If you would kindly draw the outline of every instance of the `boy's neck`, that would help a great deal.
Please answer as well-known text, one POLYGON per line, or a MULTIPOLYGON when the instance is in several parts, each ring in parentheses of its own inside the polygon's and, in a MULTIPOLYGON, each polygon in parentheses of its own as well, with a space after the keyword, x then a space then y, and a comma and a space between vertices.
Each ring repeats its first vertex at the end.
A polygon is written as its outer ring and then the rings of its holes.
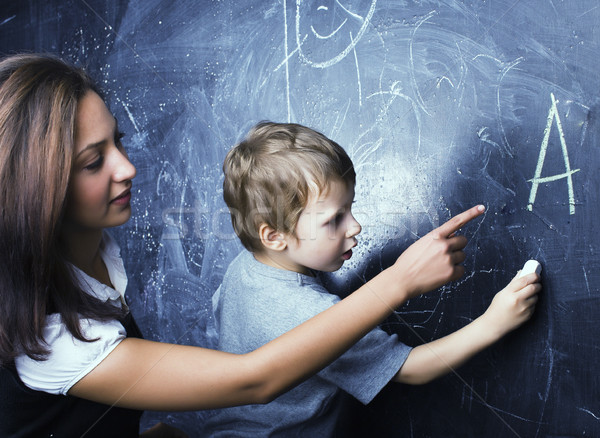
POLYGON ((257 261, 261 263, 275 268, 292 272, 295 272, 309 276, 314 276, 314 273, 310 269, 291 264, 285 257, 282 253, 266 249, 261 252, 256 252, 252 253, 254 257, 257 261))

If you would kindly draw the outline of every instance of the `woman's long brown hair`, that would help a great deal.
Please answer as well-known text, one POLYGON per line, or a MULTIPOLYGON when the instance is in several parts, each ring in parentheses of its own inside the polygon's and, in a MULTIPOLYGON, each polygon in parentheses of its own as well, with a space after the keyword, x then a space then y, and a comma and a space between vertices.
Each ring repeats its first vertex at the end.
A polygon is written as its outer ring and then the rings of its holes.
POLYGON ((78 101, 89 91, 99 92, 93 82, 85 72, 49 55, 24 54, 11 56, 0 61, 0 364, 6 364, 22 353, 36 359, 43 359, 49 351, 43 340, 44 323, 48 314, 59 313, 68 330, 78 339, 84 340, 78 318, 85 317, 103 320, 117 317, 121 314, 115 307, 101 302, 82 291, 74 280, 60 243, 60 233, 70 175, 78 101))

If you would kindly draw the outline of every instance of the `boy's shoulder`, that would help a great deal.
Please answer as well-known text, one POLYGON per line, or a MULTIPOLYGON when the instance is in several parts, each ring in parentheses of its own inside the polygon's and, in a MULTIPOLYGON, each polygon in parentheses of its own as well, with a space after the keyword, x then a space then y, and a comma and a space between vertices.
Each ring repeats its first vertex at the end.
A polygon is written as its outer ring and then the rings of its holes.
POLYGON ((264 298, 270 297, 277 301, 284 299, 288 304, 302 302, 303 300, 318 301, 324 300, 323 306, 329 306, 339 299, 336 295, 332 295, 323 285, 319 277, 313 277, 281 269, 266 265, 256 260, 251 252, 243 250, 230 264, 224 277, 220 288, 223 295, 239 294, 243 295, 245 300, 258 295, 264 298))
POLYGON ((213 296, 212 303, 219 330, 220 348, 231 349, 226 351, 237 351, 229 342, 236 345, 242 338, 245 346, 255 348, 271 340, 330 307, 339 301, 339 297, 328 292, 318 278, 312 277, 266 265, 256 260, 251 253, 244 251, 232 261, 220 286, 213 296), (253 327, 252 331, 247 329, 253 327))
POLYGON ((290 282, 294 284, 309 285, 321 285, 321 280, 317 277, 313 277, 282 269, 267 265, 257 260, 252 253, 244 249, 234 258, 228 267, 224 279, 238 277, 239 280, 246 281, 256 280, 257 281, 273 281, 290 282))

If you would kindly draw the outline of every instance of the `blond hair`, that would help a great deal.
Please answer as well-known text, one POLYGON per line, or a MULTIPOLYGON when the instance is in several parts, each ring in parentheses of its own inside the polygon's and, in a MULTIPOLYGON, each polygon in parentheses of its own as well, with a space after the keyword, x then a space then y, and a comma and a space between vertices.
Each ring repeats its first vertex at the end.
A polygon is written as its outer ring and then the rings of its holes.
POLYGON ((234 229, 244 246, 252 252, 260 252, 262 248, 258 234, 259 226, 264 223, 276 230, 293 235, 298 220, 310 197, 316 197, 326 192, 332 179, 340 181, 349 186, 355 184, 356 176, 352 161, 342 147, 319 132, 298 124, 287 124, 268 122, 261 122, 251 129, 246 138, 230 150, 224 162, 224 198, 229 208, 234 229))

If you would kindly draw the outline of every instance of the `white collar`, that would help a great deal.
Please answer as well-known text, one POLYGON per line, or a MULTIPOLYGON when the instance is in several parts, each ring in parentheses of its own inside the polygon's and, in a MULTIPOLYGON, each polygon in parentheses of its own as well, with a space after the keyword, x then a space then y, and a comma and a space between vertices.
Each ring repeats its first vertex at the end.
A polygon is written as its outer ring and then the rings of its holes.
POLYGON ((80 286, 84 291, 102 301, 111 301, 116 305, 120 306, 124 299, 125 290, 127 285, 127 278, 122 259, 120 255, 120 248, 112 236, 108 232, 103 231, 100 253, 102 259, 106 266, 110 280, 114 287, 114 289, 100 282, 94 278, 88 275, 80 269, 71 264, 74 275, 80 286))

